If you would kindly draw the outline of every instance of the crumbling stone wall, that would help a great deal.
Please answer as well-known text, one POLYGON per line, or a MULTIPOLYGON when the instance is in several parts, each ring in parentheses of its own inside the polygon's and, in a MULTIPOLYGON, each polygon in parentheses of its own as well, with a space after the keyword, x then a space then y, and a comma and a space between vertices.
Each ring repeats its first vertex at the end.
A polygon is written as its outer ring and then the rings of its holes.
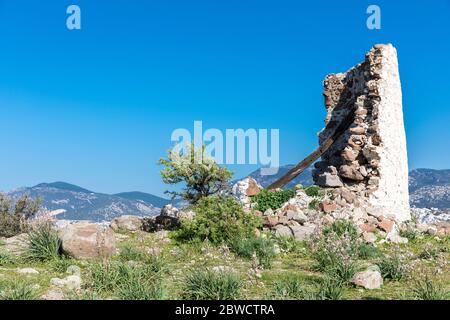
POLYGON ((400 222, 410 219, 408 184, 408 170, 406 144, 402 106, 402 96, 396 50, 391 44, 386 45, 375 45, 367 54, 364 62, 343 73, 328 75, 324 82, 325 105, 327 110, 326 128, 319 133, 319 143, 321 144, 332 135, 336 128, 350 112, 355 117, 351 126, 332 146, 315 165, 313 176, 315 183, 323 187, 336 188, 337 202, 343 206, 348 203, 355 207, 365 207, 370 211, 390 217, 400 222))

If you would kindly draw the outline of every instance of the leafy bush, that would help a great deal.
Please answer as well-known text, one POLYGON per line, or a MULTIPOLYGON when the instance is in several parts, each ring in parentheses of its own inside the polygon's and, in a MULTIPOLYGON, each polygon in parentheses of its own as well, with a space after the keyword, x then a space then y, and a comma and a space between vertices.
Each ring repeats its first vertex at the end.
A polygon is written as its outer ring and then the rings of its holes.
POLYGON ((278 191, 270 191, 264 188, 259 194, 252 198, 252 200, 256 205, 255 209, 264 212, 268 209, 272 209, 275 210, 280 208, 287 201, 295 196, 295 190, 289 189, 278 191))
POLYGON ((318 197, 319 195, 319 191, 322 189, 318 186, 314 185, 307 187, 304 189, 306 194, 311 197, 318 197))
POLYGON ((400 258, 398 254, 396 254, 389 256, 384 256, 382 260, 376 264, 379 266, 383 278, 388 279, 396 280, 398 281, 403 279, 407 275, 407 271, 406 267, 404 263, 400 258))
POLYGON ((258 264, 264 268, 271 268, 274 259, 276 255, 275 252, 274 243, 272 240, 261 238, 251 238, 249 239, 239 239, 232 241, 230 245, 233 252, 240 256, 245 258, 250 259, 255 255, 258 261, 258 264))
POLYGON ((25 257, 27 260, 38 261, 47 261, 60 258, 60 254, 61 242, 57 233, 49 224, 45 224, 35 228, 29 232, 29 243, 27 249, 25 253, 25 257))
POLYGON ((192 220, 183 220, 179 229, 174 233, 174 237, 178 240, 183 241, 204 241, 206 238, 214 244, 219 244, 237 239, 250 238, 254 236, 255 229, 260 226, 260 222, 258 218, 251 214, 245 213, 239 202, 237 202, 234 198, 214 195, 200 200, 194 207, 197 216, 192 220))
POLYGON ((240 277, 233 273, 220 272, 216 272, 208 270, 201 270, 199 271, 194 271, 186 277, 182 295, 184 299, 191 300, 234 300, 239 298, 241 294, 241 290, 243 286, 243 282, 240 277))
POLYGON ((33 300, 38 299, 35 290, 28 284, 22 281, 16 281, 11 283, 10 283, 5 286, 0 293, 0 300, 19 300, 23 301, 28 300, 33 300))
POLYGON ((12 202, 6 195, 0 193, 0 237, 12 237, 21 233, 27 231, 27 226, 26 221, 34 216, 38 212, 40 204, 40 199, 30 199, 27 195, 23 195, 22 197, 17 200, 13 207, 12 202))
POLYGON ((167 159, 161 158, 158 163, 165 166, 161 173, 163 181, 168 184, 175 184, 184 183, 184 187, 182 192, 173 192, 165 191, 170 194, 174 197, 179 197, 193 204, 205 197, 216 194, 227 188, 229 180, 233 174, 225 167, 220 167, 214 160, 205 154, 205 147, 195 149, 194 144, 187 146, 186 150, 183 154, 182 150, 177 151, 173 149, 169 150, 167 159))
POLYGON ((447 300, 450 296, 450 292, 446 291, 442 286, 434 282, 430 277, 426 276, 425 278, 420 280, 416 280, 413 289, 413 293, 415 298, 419 300, 447 300))

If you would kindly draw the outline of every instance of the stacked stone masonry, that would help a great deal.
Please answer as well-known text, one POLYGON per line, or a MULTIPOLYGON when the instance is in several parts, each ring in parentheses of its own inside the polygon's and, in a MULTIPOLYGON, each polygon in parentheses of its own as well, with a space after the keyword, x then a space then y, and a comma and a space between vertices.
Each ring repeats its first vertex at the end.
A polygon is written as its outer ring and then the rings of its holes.
POLYGON ((390 217, 399 222, 410 220, 408 184, 408 169, 405 133, 403 119, 402 96, 396 49, 389 43, 388 45, 375 45, 367 54, 364 62, 343 73, 328 75, 324 82, 325 105, 327 110, 326 127, 319 134, 319 143, 321 144, 332 135, 340 123, 350 112, 354 114, 353 123, 315 165, 313 176, 316 184, 323 187, 334 188, 334 199, 343 206, 350 205, 355 208, 361 207, 390 217))

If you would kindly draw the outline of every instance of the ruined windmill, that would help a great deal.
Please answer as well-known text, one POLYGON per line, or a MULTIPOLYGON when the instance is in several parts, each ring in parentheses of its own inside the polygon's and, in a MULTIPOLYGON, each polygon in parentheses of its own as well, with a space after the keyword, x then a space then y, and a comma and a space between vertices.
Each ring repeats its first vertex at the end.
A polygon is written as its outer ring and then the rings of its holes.
POLYGON ((388 45, 375 45, 366 55, 366 60, 344 73, 328 75, 324 82, 324 93, 327 112, 326 126, 319 134, 319 148, 307 157, 280 179, 272 184, 268 189, 276 189, 285 185, 296 177, 321 156, 321 161, 316 162, 313 177, 316 184, 322 187, 334 188, 334 194, 342 201, 341 206, 351 203, 353 207, 364 207, 374 215, 388 215, 399 223, 410 219, 408 184, 408 169, 405 130, 403 121, 402 96, 396 49, 389 43, 388 45))

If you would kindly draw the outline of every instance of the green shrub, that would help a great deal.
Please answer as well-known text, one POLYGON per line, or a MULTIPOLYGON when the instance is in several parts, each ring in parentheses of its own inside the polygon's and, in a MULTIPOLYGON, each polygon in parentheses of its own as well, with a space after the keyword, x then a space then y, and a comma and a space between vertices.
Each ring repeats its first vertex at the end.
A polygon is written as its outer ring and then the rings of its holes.
POLYGON ((198 271, 194 271, 186 277, 182 295, 184 299, 191 300, 232 300, 239 299, 241 295, 241 290, 243 286, 243 282, 237 274, 226 272, 216 272, 208 270, 202 270, 198 271))
POLYGON ((270 191, 264 188, 259 194, 252 198, 252 200, 256 205, 255 209, 264 212, 268 209, 272 209, 275 210, 280 208, 287 201, 295 196, 295 190, 291 189, 284 190, 278 191, 270 191))
POLYGON ((304 189, 306 194, 311 197, 318 197, 319 195, 319 191, 322 189, 318 186, 314 185, 307 187, 304 189))
POLYGON ((45 224, 33 229, 29 233, 29 243, 25 253, 25 257, 27 260, 38 261, 47 261, 60 258, 61 242, 57 233, 49 224, 45 224))
POLYGON ((27 220, 31 218, 38 212, 40 204, 40 199, 30 199, 28 195, 24 195, 17 200, 13 206, 10 198, 5 195, 0 193, 0 237, 12 237, 27 231, 27 220))
POLYGON ((274 259, 276 255, 274 245, 274 241, 268 239, 260 238, 251 238, 249 239, 238 239, 231 242, 230 246, 232 251, 236 253, 237 255, 248 259, 252 259, 254 254, 258 260, 259 265, 266 269, 271 268, 274 259))
POLYGON ((260 226, 260 219, 253 215, 245 213, 241 205, 234 198, 222 196, 211 196, 206 198, 201 199, 194 208, 196 215, 193 220, 183 220, 179 229, 174 233, 174 237, 180 241, 203 241, 207 239, 214 244, 219 244, 236 239, 250 238, 254 236, 255 229, 260 226))
POLYGON ((414 298, 420 300, 447 300, 450 296, 450 292, 445 290, 442 286, 436 283, 430 278, 427 275, 425 278, 420 280, 416 280, 413 289, 414 298))
POLYGON ((16 281, 5 285, 5 286, 0 293, 0 300, 23 300, 21 301, 29 300, 33 300, 38 299, 35 290, 28 284, 24 282, 20 281, 16 281))
POLYGON ((362 243, 358 248, 358 257, 362 259, 369 259, 378 257, 380 254, 379 250, 375 247, 372 245, 364 243, 362 243))
POLYGON ((398 281, 403 279, 407 274, 407 270, 403 260, 401 260, 398 254, 396 254, 389 256, 384 256, 377 264, 379 267, 383 278, 388 279, 396 280, 398 281))

